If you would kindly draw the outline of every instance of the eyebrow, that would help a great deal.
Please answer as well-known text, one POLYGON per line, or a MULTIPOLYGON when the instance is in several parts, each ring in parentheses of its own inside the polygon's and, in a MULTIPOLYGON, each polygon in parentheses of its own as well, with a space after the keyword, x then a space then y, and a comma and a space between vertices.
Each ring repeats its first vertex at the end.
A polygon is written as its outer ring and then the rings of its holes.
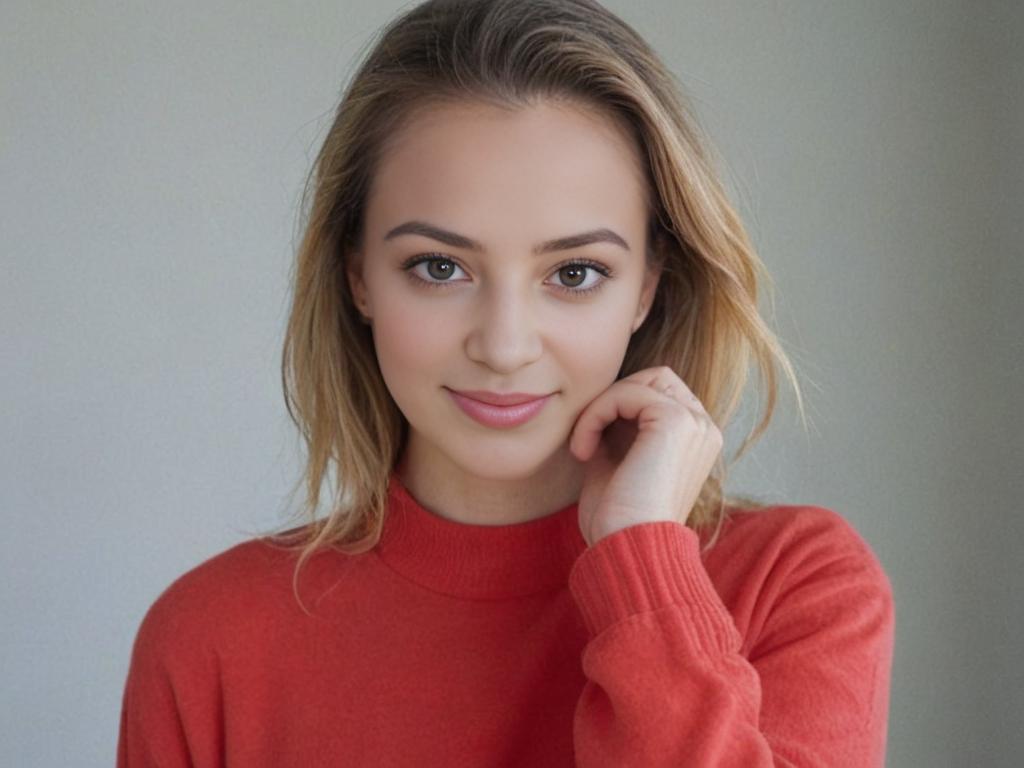
MULTIPOLYGON (((411 234, 424 236, 444 243, 452 247, 479 252, 486 251, 482 244, 470 238, 418 220, 412 220, 399 225, 387 232, 383 239, 387 241, 401 235, 411 234)), ((546 241, 534 247, 532 252, 536 256, 558 251, 567 250, 599 242, 608 242, 618 246, 629 252, 630 248, 624 238, 608 228, 600 228, 594 230, 546 241)))

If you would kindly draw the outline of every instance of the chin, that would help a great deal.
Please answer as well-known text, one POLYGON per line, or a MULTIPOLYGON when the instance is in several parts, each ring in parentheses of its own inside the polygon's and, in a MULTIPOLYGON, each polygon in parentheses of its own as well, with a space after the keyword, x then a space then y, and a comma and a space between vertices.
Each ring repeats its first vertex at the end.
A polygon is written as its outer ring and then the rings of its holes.
POLYGON ((510 440, 498 441, 489 441, 485 438, 477 442, 467 441, 460 444, 459 449, 453 452, 449 452, 449 456, 468 473, 476 477, 496 481, 517 481, 529 479, 542 471, 546 464, 563 452, 568 453, 568 439, 563 440, 552 448, 542 440, 517 437, 510 440))

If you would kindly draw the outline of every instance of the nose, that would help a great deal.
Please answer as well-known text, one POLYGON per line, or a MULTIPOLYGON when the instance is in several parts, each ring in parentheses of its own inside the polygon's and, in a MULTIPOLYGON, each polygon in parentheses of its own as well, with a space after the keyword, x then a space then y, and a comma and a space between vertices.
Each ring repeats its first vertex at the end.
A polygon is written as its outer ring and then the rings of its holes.
POLYGON ((511 286, 482 294, 480 302, 474 309, 474 318, 465 342, 467 357, 498 372, 512 372, 538 359, 544 349, 539 319, 539 314, 534 297, 525 294, 511 286))

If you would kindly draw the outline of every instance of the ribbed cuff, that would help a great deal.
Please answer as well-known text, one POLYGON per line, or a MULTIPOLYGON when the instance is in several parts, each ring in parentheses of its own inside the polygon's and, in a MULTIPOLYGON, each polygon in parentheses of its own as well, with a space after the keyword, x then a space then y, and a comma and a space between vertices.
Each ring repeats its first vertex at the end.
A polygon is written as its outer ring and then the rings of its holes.
POLYGON ((609 627, 633 615, 676 605, 686 611, 693 640, 709 653, 730 653, 738 650, 741 639, 730 614, 717 593, 700 559, 699 538, 695 531, 678 522, 659 521, 627 527, 600 539, 577 558, 569 574, 569 587, 591 636, 595 637, 609 627))

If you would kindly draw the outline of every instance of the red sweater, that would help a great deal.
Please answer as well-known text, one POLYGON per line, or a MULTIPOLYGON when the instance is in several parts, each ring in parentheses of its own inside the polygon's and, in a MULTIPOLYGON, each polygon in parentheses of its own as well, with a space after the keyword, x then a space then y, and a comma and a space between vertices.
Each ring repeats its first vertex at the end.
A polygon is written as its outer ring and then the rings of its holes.
POLYGON ((541 519, 514 525, 476 526, 446 520, 419 505, 393 474, 384 534, 378 548, 359 556, 321 551, 302 570, 298 588, 310 616, 299 607, 292 591, 294 556, 252 538, 221 552, 177 578, 152 604, 137 631, 124 690, 117 761, 118 768, 342 766, 531 766, 745 766, 880 766, 884 764, 895 610, 890 582, 869 546, 839 514, 818 506, 778 506, 762 511, 732 510, 714 547, 702 555, 697 533, 678 522, 654 522, 619 530, 588 548, 579 530, 575 503, 541 519))

